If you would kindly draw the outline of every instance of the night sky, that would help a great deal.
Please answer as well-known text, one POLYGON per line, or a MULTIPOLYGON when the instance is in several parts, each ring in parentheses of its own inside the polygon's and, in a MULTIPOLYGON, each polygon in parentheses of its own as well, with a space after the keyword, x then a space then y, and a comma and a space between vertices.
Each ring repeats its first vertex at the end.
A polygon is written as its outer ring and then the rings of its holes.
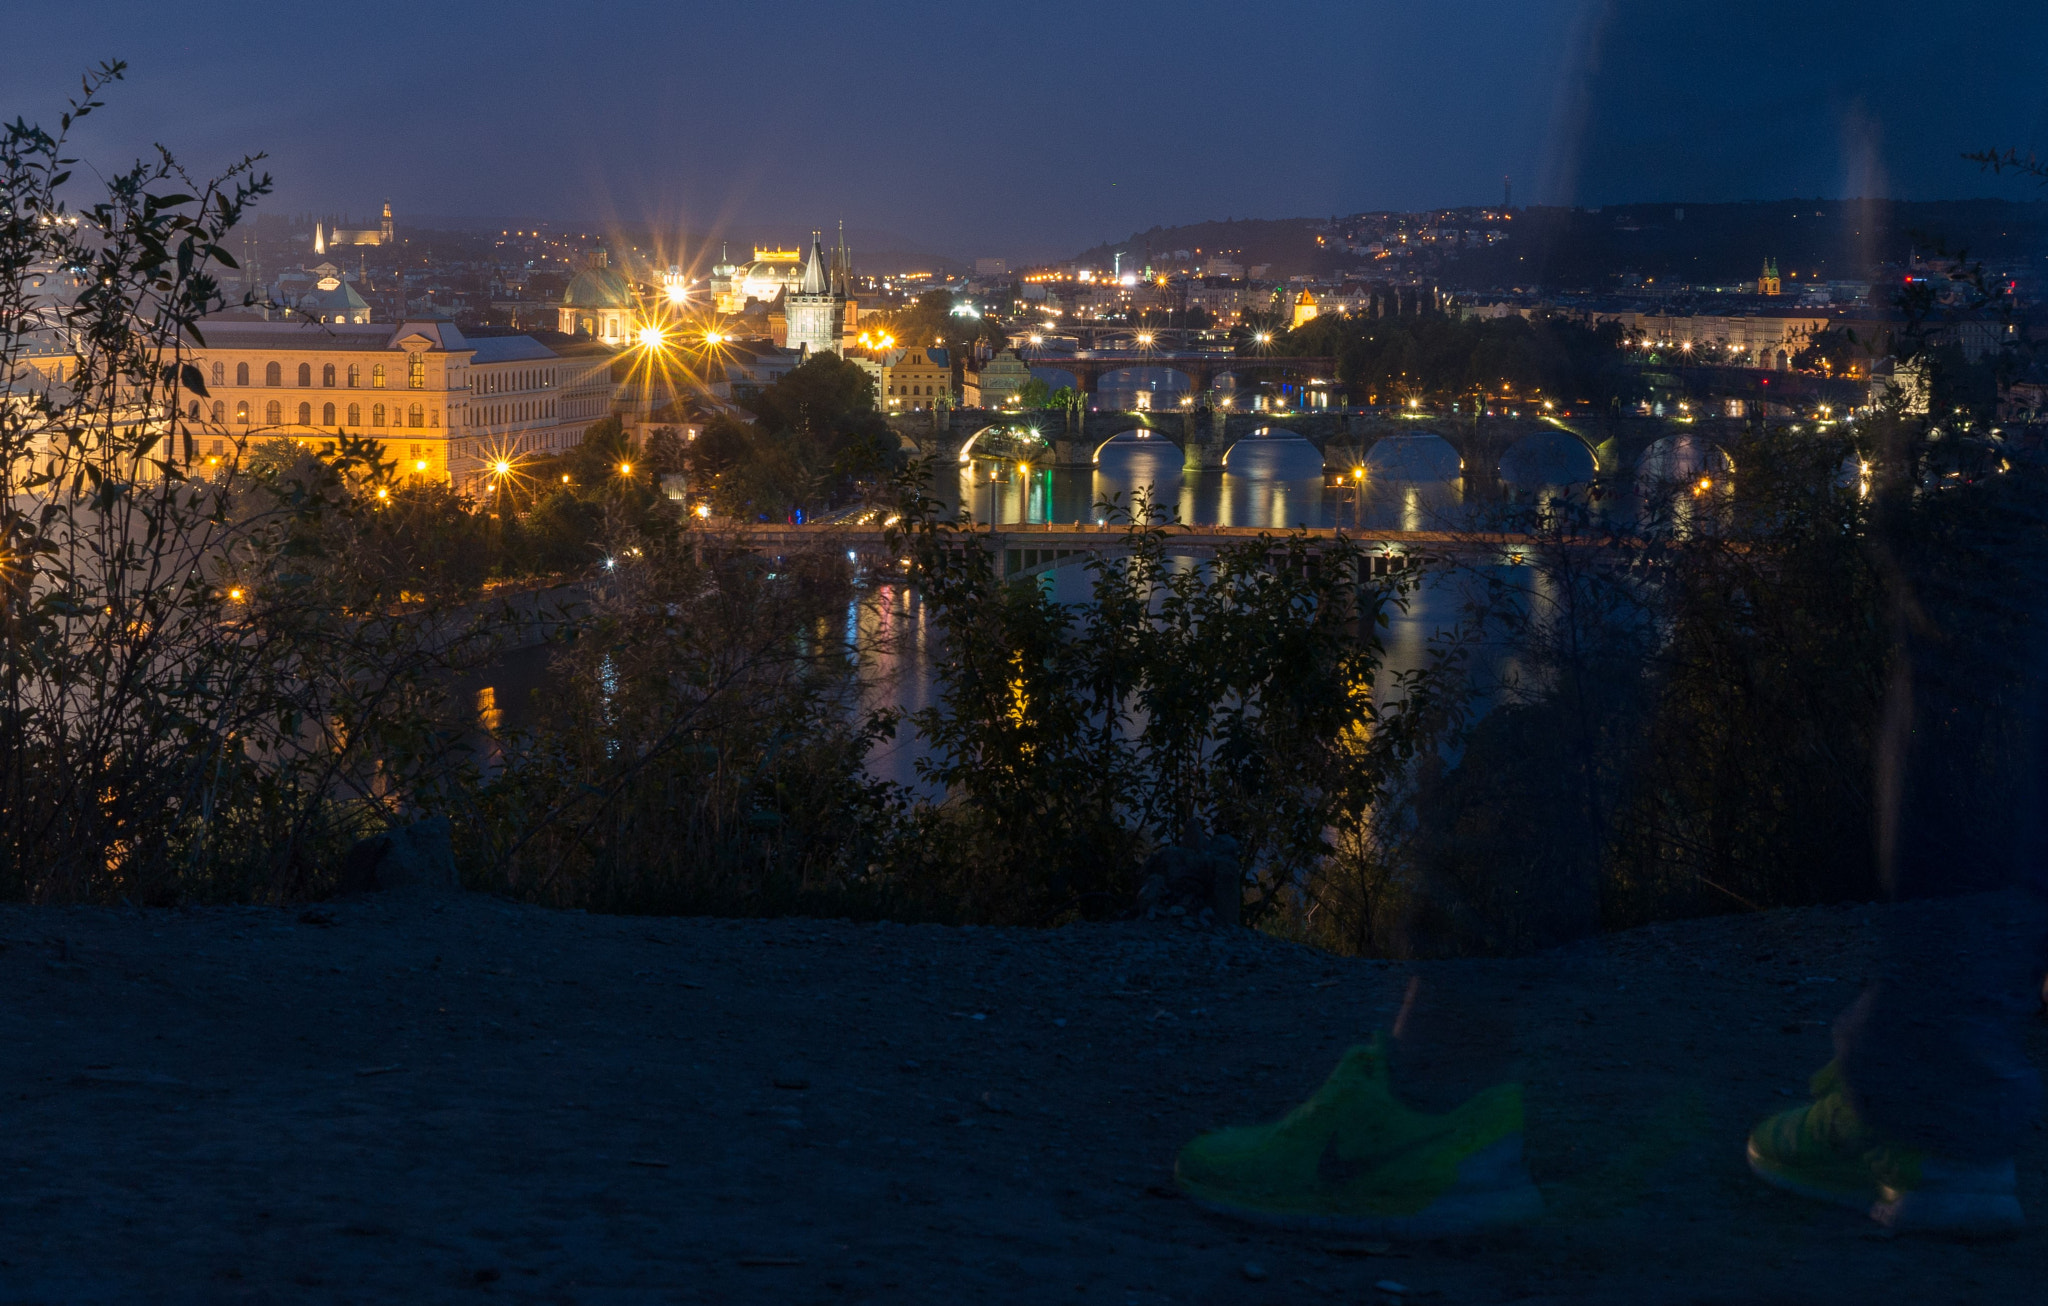
POLYGON ((1604 3, 1599 0, 1409 0, 980 4, 559 3, 152 4, 91 0, 86 5, 15 6, 0 46, 0 112, 54 122, 77 72, 100 57, 128 58, 132 74, 81 142, 88 158, 117 162, 157 138, 208 170, 245 151, 266 150, 279 185, 270 210, 369 213, 388 195, 402 216, 637 224, 790 234, 843 219, 867 240, 963 257, 1061 255, 1161 223, 1497 202, 1507 174, 1520 204, 1867 194, 1912 198, 2037 194, 1980 176, 1958 153, 1990 147, 2048 148, 2048 7, 2015 3, 1604 3))

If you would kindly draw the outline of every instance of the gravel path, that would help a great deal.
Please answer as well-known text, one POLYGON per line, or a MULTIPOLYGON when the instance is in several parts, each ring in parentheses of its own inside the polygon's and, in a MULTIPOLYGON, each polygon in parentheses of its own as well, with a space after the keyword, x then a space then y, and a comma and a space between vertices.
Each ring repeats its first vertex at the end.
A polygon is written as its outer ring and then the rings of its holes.
POLYGON ((1465 1243, 1386 1249, 1240 1230, 1175 1197, 1168 1172, 1176 1146, 1203 1127, 1276 1115, 1313 1089, 1346 1043, 1391 1019, 1406 972, 1236 933, 1110 925, 1050 931, 592 917, 469 898, 439 905, 369 899, 300 910, 0 909, 0 1302, 1317 1302, 2041 1301, 2048 1290, 2048 1136, 2038 1131, 2022 1163, 2022 1193, 2037 1226, 2020 1240, 1980 1247, 1885 1238, 1864 1219, 1763 1191, 1743 1170, 1739 1144, 1750 1121, 1790 1102, 1829 1053, 1825 1023, 1857 988, 1884 908, 1809 911, 1663 926, 1532 959, 1433 966, 1440 983, 1482 985, 1513 1011, 1528 1069, 1532 1166, 1552 1213, 1534 1229, 1465 1243))

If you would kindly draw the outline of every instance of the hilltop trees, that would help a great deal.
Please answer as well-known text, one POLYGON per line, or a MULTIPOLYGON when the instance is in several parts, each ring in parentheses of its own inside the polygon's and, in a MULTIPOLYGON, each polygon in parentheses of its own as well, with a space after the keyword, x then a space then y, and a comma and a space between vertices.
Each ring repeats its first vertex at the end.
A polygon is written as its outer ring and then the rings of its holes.
POLYGON ((1592 327, 1561 318, 1524 319, 1520 316, 1485 320, 1427 312, 1409 317, 1368 319, 1332 315, 1315 318, 1275 338, 1275 352, 1337 357, 1339 378, 1356 398, 1384 404, 1403 394, 1446 403, 1508 386, 1518 393, 1539 392, 1565 403, 1592 405, 1604 410, 1636 399, 1643 390, 1639 374, 1626 364, 1619 325, 1592 327))

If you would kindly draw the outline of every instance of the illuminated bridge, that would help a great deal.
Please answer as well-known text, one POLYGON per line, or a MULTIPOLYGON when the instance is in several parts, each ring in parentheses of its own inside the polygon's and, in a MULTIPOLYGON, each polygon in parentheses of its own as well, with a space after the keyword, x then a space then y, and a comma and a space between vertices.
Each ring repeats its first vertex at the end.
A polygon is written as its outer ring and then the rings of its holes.
MULTIPOLYGON (((1291 533, 1308 536, 1313 559, 1316 541, 1350 540, 1365 550, 1367 575, 1381 575, 1451 559, 1467 563, 1519 563, 1535 545, 1528 535, 1329 528, 1309 528, 1291 533)), ((984 525, 962 530, 949 537, 959 547, 979 547, 997 552, 999 573, 1006 577, 1028 575, 1089 558, 1115 556, 1128 550, 1127 529, 1121 525, 1053 524, 1008 524, 991 529, 984 525)), ((764 549, 790 551, 841 547, 883 567, 896 563, 882 525, 811 524, 807 525, 738 525, 713 532, 764 549)), ((1225 549, 1263 538, 1271 540, 1277 555, 1290 532, 1254 527, 1168 526, 1165 551, 1174 556, 1211 557, 1225 549)))

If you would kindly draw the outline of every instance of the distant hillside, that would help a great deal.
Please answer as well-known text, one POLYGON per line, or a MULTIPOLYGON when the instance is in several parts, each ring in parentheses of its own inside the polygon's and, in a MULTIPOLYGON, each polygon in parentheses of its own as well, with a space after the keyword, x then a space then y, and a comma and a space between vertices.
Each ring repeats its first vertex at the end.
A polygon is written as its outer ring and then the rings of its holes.
POLYGON ((1082 265, 1108 266, 1117 251, 1125 252, 1125 266, 1143 267, 1149 262, 1165 262, 1176 250, 1200 251, 1202 258, 1221 251, 1243 265, 1271 264, 1270 276, 1279 277, 1323 271, 1358 262, 1354 257, 1316 247, 1314 227, 1324 220, 1307 218, 1232 219, 1169 227, 1158 226, 1119 242, 1098 245, 1075 256, 1082 265))
MULTIPOLYGON (((2048 203, 1991 199, 1928 201, 1791 199, 1765 202, 1631 204, 1592 209, 1526 207, 1514 213, 1510 240, 1493 246, 1435 253, 1420 272, 1447 287, 1589 289, 1617 286, 1632 278, 1700 284, 1731 283, 1756 277, 1765 258, 1773 258, 1788 281, 1867 279, 1879 265, 1897 265, 1941 245, 2006 269, 2048 272, 2048 203)), ((1081 252, 1076 261, 1101 268, 1123 250, 1127 267, 1166 260, 1175 250, 1229 251, 1244 265, 1271 264, 1271 278, 1362 267, 1362 258, 1315 244, 1320 218, 1226 220, 1152 229, 1081 252)))
POLYGON ((1490 287, 1520 285, 1572 288, 1614 285, 1629 275, 1697 284, 1731 282, 1756 276, 1765 258, 1773 258, 1787 280, 1866 279, 1879 264, 1902 265, 1916 251, 1927 254, 1938 244, 1999 266, 2018 269, 2048 257, 2048 204, 1990 199, 1921 202, 1798 199, 1766 202, 1715 204, 1635 204, 1597 209, 1528 208, 1515 213, 1513 240, 1490 248, 1463 251, 1439 272, 1446 284, 1490 287))

